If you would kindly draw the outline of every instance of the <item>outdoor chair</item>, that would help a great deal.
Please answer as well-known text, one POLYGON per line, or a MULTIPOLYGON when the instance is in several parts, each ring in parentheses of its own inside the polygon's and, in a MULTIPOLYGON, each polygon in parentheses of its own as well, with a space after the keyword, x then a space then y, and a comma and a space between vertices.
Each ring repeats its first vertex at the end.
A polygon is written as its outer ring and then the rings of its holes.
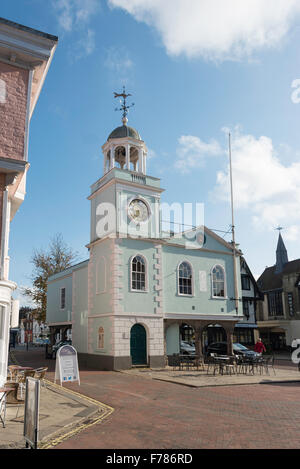
POLYGON ((7 380, 12 381, 16 381, 17 375, 18 375, 18 371, 19 367, 15 365, 9 365, 8 368, 8 373, 7 380))
POLYGON ((227 362, 224 362, 223 367, 225 369, 225 373, 228 374, 236 374, 237 369, 237 365, 236 358, 233 356, 231 356, 227 362))
POLYGON ((213 373, 214 375, 217 367, 218 369, 218 364, 215 359, 215 354, 211 354, 211 355, 207 357, 207 374, 209 374, 209 371, 212 367, 213 371, 213 373))
POLYGON ((262 356, 257 358, 253 361, 253 366, 255 370, 261 374, 263 374, 264 366, 264 360, 262 356))
POLYGON ((172 357, 172 362, 173 370, 176 370, 176 368, 180 369, 181 367, 181 361, 179 355, 180 354, 173 354, 172 357))
POLYGON ((35 371, 34 378, 38 379, 45 388, 46 388, 45 376, 48 369, 48 367, 43 367, 33 370, 35 371))
POLYGON ((237 373, 246 374, 250 366, 250 362, 243 357, 241 356, 237 356, 237 363, 236 365, 237 373))
POLYGON ((193 367, 193 358, 190 357, 192 356, 186 355, 180 357, 180 367, 183 371, 184 367, 188 370, 193 367))
POLYGON ((210 368, 213 368, 213 375, 217 374, 215 373, 217 372, 221 374, 223 374, 224 370, 224 366, 225 360, 222 360, 222 356, 217 356, 217 354, 212 354, 210 355, 212 356, 208 357, 208 361, 207 374, 209 373, 210 368))
POLYGON ((17 418, 19 410, 19 409, 23 404, 24 406, 24 400, 20 399, 18 399, 18 392, 19 384, 14 382, 8 381, 5 383, 5 387, 8 387, 13 388, 12 390, 7 392, 6 399, 6 406, 7 408, 12 407, 16 407, 17 409, 16 417, 14 418, 17 418))
POLYGON ((26 385, 26 378, 29 377, 34 377, 35 374, 35 370, 23 370, 25 371, 20 371, 17 376, 17 383, 19 384, 21 393, 21 400, 23 397, 23 389, 25 389, 26 385))
POLYGON ((274 366, 275 357, 273 356, 269 356, 271 357, 264 357, 264 363, 263 365, 265 369, 267 374, 271 374, 269 372, 269 368, 272 368, 275 376, 276 374, 274 366))
POLYGON ((204 372, 205 368, 204 359, 203 357, 198 357, 200 358, 195 358, 193 361, 193 365, 197 370, 202 369, 204 372))

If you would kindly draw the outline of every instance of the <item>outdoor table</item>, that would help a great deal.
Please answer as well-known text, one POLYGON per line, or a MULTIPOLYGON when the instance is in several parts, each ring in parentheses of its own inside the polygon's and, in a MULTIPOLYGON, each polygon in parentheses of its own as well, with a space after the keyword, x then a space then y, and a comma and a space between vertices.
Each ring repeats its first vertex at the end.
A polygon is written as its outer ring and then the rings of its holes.
POLYGON ((180 365, 180 366, 186 364, 187 367, 189 368, 193 363, 193 361, 199 358, 199 356, 186 354, 182 354, 184 355, 179 355, 180 365))
POLYGON ((15 388, 3 387, 1 388, 0 389, 0 393, 3 393, 1 397, 0 398, 0 419, 4 428, 5 428, 5 424, 6 408, 6 396, 8 392, 13 390, 15 388))
MULTIPOLYGON (((16 365, 10 365, 8 368, 10 374, 10 378, 12 382, 13 380, 13 371, 20 372, 22 372, 27 370, 31 370, 35 369, 31 367, 27 367, 16 365)), ((16 377, 17 379, 17 376, 16 377)))
MULTIPOLYGON (((231 357, 227 356, 215 356, 213 357, 215 361, 219 366, 219 373, 223 375, 224 367, 223 365, 230 360, 231 357)), ((215 373, 215 368, 214 370, 214 375, 215 373)))

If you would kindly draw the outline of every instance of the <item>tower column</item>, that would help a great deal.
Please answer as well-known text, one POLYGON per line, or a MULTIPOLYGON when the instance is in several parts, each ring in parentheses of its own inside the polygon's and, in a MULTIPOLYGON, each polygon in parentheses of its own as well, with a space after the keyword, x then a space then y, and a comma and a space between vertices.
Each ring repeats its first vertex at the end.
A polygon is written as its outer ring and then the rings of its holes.
POLYGON ((108 155, 108 151, 107 151, 102 155, 104 155, 103 162, 103 173, 104 175, 107 171, 107 165, 108 155))
POLYGON ((145 152, 143 152, 143 173, 146 174, 146 167, 147 153, 145 152))
POLYGON ((139 148, 138 153, 138 171, 141 173, 143 173, 143 149, 141 148, 139 148))
POLYGON ((113 145, 110 150, 110 170, 114 168, 115 166, 115 148, 113 145))
POLYGON ((126 169, 129 170, 130 170, 130 144, 128 144, 125 146, 126 156, 126 169))

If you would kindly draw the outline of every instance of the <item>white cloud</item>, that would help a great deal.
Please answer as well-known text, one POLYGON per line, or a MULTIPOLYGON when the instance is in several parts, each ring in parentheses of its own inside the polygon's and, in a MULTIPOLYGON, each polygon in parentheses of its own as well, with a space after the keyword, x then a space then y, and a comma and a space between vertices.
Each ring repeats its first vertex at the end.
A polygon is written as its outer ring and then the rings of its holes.
POLYGON ((13 298, 19 300, 20 302, 20 307, 27 307, 36 308, 36 305, 31 298, 23 293, 23 289, 28 288, 32 288, 32 286, 24 285, 20 285, 22 286, 18 286, 18 287, 13 294, 13 298))
POLYGON ((53 0, 52 3, 59 25, 65 33, 70 33, 75 32, 79 35, 79 39, 74 42, 74 46, 70 54, 71 60, 77 60, 93 53, 95 46, 95 33, 89 26, 89 24, 94 15, 98 12, 100 4, 98 0, 53 0))
POLYGON ((300 0, 161 0, 108 0, 109 6, 122 8, 130 14, 138 21, 144 22, 157 30, 168 53, 173 56, 184 55, 190 57, 202 57, 213 60, 240 59, 244 56, 250 56, 254 51, 264 48, 278 46, 289 30, 296 15, 300 13, 300 0))
POLYGON ((59 23, 63 30, 68 32, 72 31, 74 27, 81 27, 87 24, 95 13, 99 10, 99 2, 96 0, 53 0, 52 4, 57 14, 57 18, 59 23))
POLYGON ((89 29, 84 33, 83 33, 81 38, 75 43, 74 47, 70 53, 71 58, 74 60, 78 60, 82 58, 92 54, 95 48, 95 33, 93 30, 89 29))
MULTIPOLYGON (((252 216, 252 220, 257 229, 262 230, 267 229, 272 230, 279 225, 285 227, 286 239, 296 240, 300 233, 300 160, 298 155, 292 163, 284 164, 274 148, 272 140, 264 135, 258 138, 251 135, 243 135, 238 128, 233 132, 232 143, 232 157, 234 200, 234 205, 236 209, 248 210, 252 216)), ((214 191, 215 197, 222 200, 229 200, 229 167, 224 171, 218 171, 216 185, 214 191)))
POLYGON ((118 86, 128 85, 132 80, 132 74, 134 66, 134 63, 130 57, 128 52, 125 47, 121 46, 121 47, 112 46, 106 50, 106 58, 104 64, 111 73, 112 81, 118 86))
POLYGON ((195 168, 204 166, 206 157, 219 155, 223 153, 222 149, 218 142, 214 140, 208 143, 203 142, 199 137, 188 135, 183 135, 178 140, 179 145, 176 152, 177 154, 177 159, 175 163, 175 168, 179 170, 184 173, 189 172, 195 168))
MULTIPOLYGON (((243 133, 240 127, 236 126, 231 135, 232 149, 233 185, 234 205, 235 209, 248 213, 253 225, 257 231, 273 230, 280 225, 284 227, 285 239, 296 242, 300 236, 300 157, 299 152, 294 152, 292 161, 291 156, 292 151, 290 147, 284 144, 280 144, 277 151, 274 147, 272 140, 266 136, 257 137, 243 133)), ((230 190, 229 167, 228 145, 224 146, 214 139, 208 143, 204 142, 197 136, 188 135, 180 137, 178 141, 177 157, 174 167, 184 173, 189 173, 206 165, 209 159, 216 156, 224 156, 218 161, 225 169, 218 171, 216 175, 216 183, 210 195, 215 202, 230 202, 230 190)), ((228 135, 229 129, 223 128, 223 132, 228 135)))

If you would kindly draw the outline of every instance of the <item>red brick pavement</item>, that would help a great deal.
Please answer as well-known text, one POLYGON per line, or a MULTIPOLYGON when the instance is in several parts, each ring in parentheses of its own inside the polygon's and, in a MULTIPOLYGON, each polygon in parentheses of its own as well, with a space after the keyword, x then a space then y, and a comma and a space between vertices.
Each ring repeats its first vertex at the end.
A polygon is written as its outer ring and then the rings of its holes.
MULTIPOLYGON (((299 383, 216 387, 206 388, 192 388, 115 372, 80 371, 81 386, 74 383, 67 385, 72 389, 115 408, 114 413, 100 424, 88 429, 55 447, 59 449, 128 449, 132 448, 143 449, 183 449, 206 448, 231 449, 296 448, 300 447, 300 387, 299 383)), ((27 357, 22 353, 22 364, 34 364, 34 360, 38 358, 38 352, 33 356, 31 352, 27 352, 27 357)), ((53 367, 54 361, 43 361, 42 365, 46 362, 53 367)), ((53 379, 53 371, 48 374, 48 379, 53 379)))

